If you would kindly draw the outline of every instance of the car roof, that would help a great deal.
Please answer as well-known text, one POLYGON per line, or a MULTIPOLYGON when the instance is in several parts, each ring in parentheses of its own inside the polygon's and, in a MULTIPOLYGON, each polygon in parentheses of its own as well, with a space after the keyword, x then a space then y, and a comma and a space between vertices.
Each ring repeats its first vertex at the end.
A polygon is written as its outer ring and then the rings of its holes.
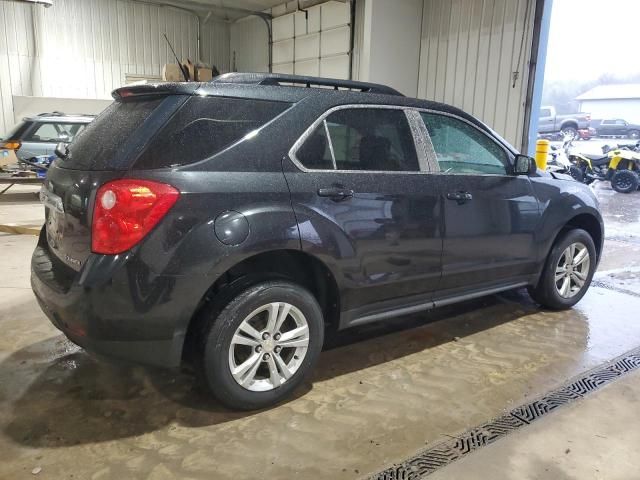
POLYGON ((448 113, 462 118, 489 132, 514 153, 518 152, 497 133, 476 118, 456 107, 447 104, 405 96, 391 87, 375 83, 284 74, 264 73, 234 73, 219 75, 206 83, 183 82, 151 84, 122 87, 113 91, 112 96, 117 100, 138 96, 169 95, 225 96, 258 100, 266 100, 296 103, 306 99, 325 108, 348 104, 361 104, 408 107, 448 113))
POLYGON ((388 86, 374 83, 306 76, 268 73, 229 73, 215 77, 212 81, 204 83, 187 82, 151 84, 122 87, 113 91, 112 96, 116 99, 125 99, 136 96, 178 94, 208 96, 232 96, 242 98, 253 98, 257 100, 272 100, 290 102, 297 102, 306 98, 324 99, 327 104, 345 104, 354 103, 402 106, 438 110, 452 113, 466 118, 476 123, 480 122, 456 107, 432 101, 408 97, 388 86))
POLYGON ((73 123, 90 123, 95 119, 95 115, 81 114, 67 114, 60 112, 53 112, 49 113, 42 113, 36 116, 26 117, 22 120, 33 122, 50 122, 73 123))

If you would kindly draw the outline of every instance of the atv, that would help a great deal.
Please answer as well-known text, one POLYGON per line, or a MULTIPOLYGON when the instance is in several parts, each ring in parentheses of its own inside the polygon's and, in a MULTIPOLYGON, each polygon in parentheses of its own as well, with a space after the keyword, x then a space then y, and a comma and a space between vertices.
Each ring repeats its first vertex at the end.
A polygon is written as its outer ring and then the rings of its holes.
POLYGON ((606 145, 602 147, 603 155, 598 155, 579 153, 570 150, 570 145, 566 148, 567 156, 571 164, 568 169, 568 173, 579 182, 589 184, 596 180, 610 181, 613 189, 620 193, 629 193, 638 189, 640 182, 640 141, 635 145, 619 145, 612 149, 606 145))

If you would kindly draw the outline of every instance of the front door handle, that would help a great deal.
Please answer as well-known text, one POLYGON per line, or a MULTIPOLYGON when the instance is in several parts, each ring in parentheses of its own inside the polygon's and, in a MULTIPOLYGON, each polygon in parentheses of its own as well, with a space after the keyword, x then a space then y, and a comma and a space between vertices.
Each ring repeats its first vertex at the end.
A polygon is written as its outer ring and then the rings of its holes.
POLYGON ((455 200, 458 204, 459 205, 461 205, 473 199, 473 197, 471 193, 462 191, 457 191, 459 192, 453 192, 447 193, 447 199, 451 200, 455 200))
POLYGON ((328 188, 320 188, 317 192, 318 196, 331 198, 332 200, 339 201, 347 199, 353 197, 355 191, 341 187, 330 187, 328 188))

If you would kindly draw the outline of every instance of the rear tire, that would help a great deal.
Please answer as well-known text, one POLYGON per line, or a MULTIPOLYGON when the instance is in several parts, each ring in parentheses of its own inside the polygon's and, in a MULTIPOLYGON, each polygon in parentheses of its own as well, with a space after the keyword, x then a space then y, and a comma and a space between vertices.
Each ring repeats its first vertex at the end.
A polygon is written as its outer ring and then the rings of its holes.
POLYGON ((233 409, 250 410, 271 406, 285 399, 308 378, 318 360, 324 338, 324 325, 322 311, 314 296, 302 286, 283 280, 261 282, 246 289, 233 298, 219 313, 213 305, 203 311, 207 325, 201 338, 200 359, 200 373, 210 392, 225 406, 233 409), (283 346, 294 342, 295 346, 283 346), (275 322, 270 324, 271 317, 275 322))
POLYGON ((617 192, 622 193, 629 193, 633 192, 637 190, 640 184, 640 179, 637 174, 633 171, 629 170, 617 170, 611 178, 611 185, 613 189, 617 192))
POLYGON ((597 261, 595 246, 592 237, 583 229, 572 229, 561 234, 553 246, 544 265, 542 274, 536 286, 529 288, 529 293, 534 301, 547 308, 555 310, 562 310, 571 308, 584 296, 591 282, 595 269, 597 261), (586 257, 578 258, 583 249, 586 249, 586 257), (571 263, 573 260, 580 261, 580 264, 575 266, 571 263), (564 264, 568 268, 562 268, 564 264))

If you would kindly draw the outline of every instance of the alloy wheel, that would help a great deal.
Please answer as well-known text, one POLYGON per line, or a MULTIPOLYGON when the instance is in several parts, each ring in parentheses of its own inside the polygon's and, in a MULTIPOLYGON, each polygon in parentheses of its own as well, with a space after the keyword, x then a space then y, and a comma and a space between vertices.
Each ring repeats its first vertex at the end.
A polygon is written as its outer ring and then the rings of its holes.
POLYGON ((275 389, 292 377, 300 367, 306 355, 309 344, 309 329, 306 317, 297 307, 285 302, 273 302, 257 308, 243 320, 233 335, 229 349, 229 366, 232 376, 239 385, 250 391, 267 391, 275 389))
POLYGON ((555 272, 555 283, 557 291, 562 298, 571 298, 580 292, 585 284, 589 274, 590 264, 590 257, 589 252, 586 246, 579 241, 568 246, 561 255, 557 264, 555 272))

